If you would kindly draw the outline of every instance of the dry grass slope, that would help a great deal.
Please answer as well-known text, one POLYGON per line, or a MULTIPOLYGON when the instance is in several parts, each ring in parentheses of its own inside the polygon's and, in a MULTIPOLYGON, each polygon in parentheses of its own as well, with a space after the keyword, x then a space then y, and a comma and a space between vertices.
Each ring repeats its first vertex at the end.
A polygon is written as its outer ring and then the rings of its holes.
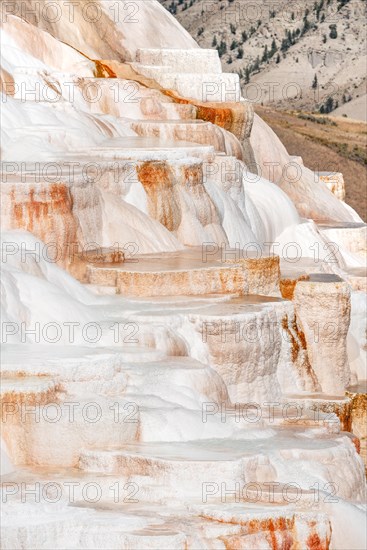
POLYGON ((366 124, 339 117, 334 117, 292 112, 279 112, 268 107, 257 106, 256 111, 271 127, 285 145, 291 155, 298 155, 302 157, 305 165, 313 170, 328 171, 339 171, 343 173, 346 186, 346 202, 352 206, 364 220, 367 220, 367 199, 366 195, 367 181, 367 173, 366 168, 367 160, 366 147, 367 137, 366 124))

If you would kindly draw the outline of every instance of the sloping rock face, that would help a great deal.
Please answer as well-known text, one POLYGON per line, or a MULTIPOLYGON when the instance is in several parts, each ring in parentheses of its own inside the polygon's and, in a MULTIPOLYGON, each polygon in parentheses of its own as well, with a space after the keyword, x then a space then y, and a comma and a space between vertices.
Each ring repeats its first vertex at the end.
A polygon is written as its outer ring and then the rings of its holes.
POLYGON ((1 139, 2 364, 1 369, 2 549, 128 549, 339 550, 365 548, 365 500, 366 418, 365 225, 345 202, 341 174, 337 185, 302 166, 301 173, 278 139, 242 98, 237 76, 222 74, 216 51, 202 49, 156 1, 68 2, 2 2, 1 139))
POLYGON ((171 17, 167 11, 154 0, 138 0, 133 4, 127 0, 116 3, 110 0, 96 1, 87 6, 82 2, 76 2, 72 4, 65 4, 58 2, 51 4, 46 0, 27 0, 19 4, 12 1, 3 6, 3 13, 5 18, 9 15, 14 15, 46 31, 59 40, 68 44, 85 55, 94 59, 115 59, 119 61, 135 61, 136 51, 140 48, 161 48, 174 47, 180 49, 198 48, 198 46, 185 29, 171 17))

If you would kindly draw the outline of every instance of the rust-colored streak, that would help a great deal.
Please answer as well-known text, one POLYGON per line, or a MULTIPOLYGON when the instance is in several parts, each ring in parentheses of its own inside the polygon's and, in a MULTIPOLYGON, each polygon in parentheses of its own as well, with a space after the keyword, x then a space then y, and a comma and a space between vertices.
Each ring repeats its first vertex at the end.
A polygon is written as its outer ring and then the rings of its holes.
POLYGON ((46 244, 57 243, 61 252, 58 257, 61 261, 66 258, 68 251, 68 245, 76 242, 76 224, 72 212, 73 205, 67 184, 62 183, 46 184, 45 186, 37 185, 20 190, 15 185, 10 191, 10 217, 13 228, 26 230, 31 232, 46 244))
POLYGON ((106 64, 106 63, 99 60, 92 60, 95 64, 96 68, 95 73, 95 77, 100 78, 116 78, 117 76, 110 66, 106 64))
POLYGON ((308 536, 306 543, 307 546, 306 546, 308 550, 328 550, 329 548, 329 543, 327 539, 322 541, 317 533, 313 533, 308 536))
POLYGON ((233 111, 228 108, 210 107, 198 106, 198 118, 205 121, 211 122, 225 129, 230 130, 233 124, 234 120, 233 111))
POLYGON ((148 190, 154 187, 169 187, 171 184, 171 180, 168 167, 166 163, 162 162, 154 162, 147 161, 138 167, 138 173, 140 181, 142 182, 146 190, 148 190))
POLYGON ((299 327, 297 323, 296 318, 294 318, 292 322, 292 327, 295 332, 297 335, 301 346, 303 350, 307 350, 307 345, 306 338, 304 333, 299 327))
MULTIPOLYGON (((231 550, 235 548, 243 548, 243 544, 245 540, 246 536, 250 536, 254 534, 263 533, 264 539, 272 550, 292 550, 295 546, 296 541, 293 536, 292 532, 294 527, 294 518, 285 518, 281 517, 277 518, 270 518, 263 520, 255 519, 241 525, 241 534, 219 537, 224 544, 226 549, 231 550)), ((226 521, 225 523, 239 524, 236 521, 226 521)))
POLYGON ((284 299, 293 300, 294 294, 295 289, 298 282, 300 281, 309 280, 309 276, 307 275, 302 275, 297 279, 281 278, 280 281, 280 289, 282 296, 284 299))
POLYGON ((282 319, 282 327, 288 337, 291 348, 291 359, 298 371, 300 378, 304 379, 306 375, 310 380, 315 388, 317 387, 318 381, 315 373, 308 358, 307 349, 307 342, 304 334, 297 322, 297 318, 294 316, 290 322, 287 314, 282 319))
POLYGON ((292 361, 294 364, 296 360, 300 351, 300 346, 292 332, 289 328, 288 323, 288 317, 286 314, 282 319, 282 326, 283 330, 287 333, 291 347, 292 361))
POLYGON ((359 438, 353 435, 352 440, 353 443, 355 447, 358 454, 361 454, 361 442, 359 438))
POLYGON ((226 103, 203 103, 197 100, 180 97, 175 91, 171 90, 161 89, 161 92, 172 99, 175 103, 182 104, 189 104, 195 106, 197 109, 197 119, 198 119, 215 124, 231 132, 240 139, 243 139, 242 131, 245 121, 246 116, 245 111, 245 106, 240 103, 234 103, 230 104, 226 103))
POLYGON ((190 184, 190 187, 194 186, 193 185, 197 186, 202 184, 202 166, 200 165, 196 165, 192 166, 186 166, 183 168, 184 172, 184 180, 185 182, 190 184))
POLYGON ((163 161, 147 161, 137 167, 137 174, 139 179, 148 195, 149 201, 149 212, 152 217, 157 220, 170 231, 175 231, 178 227, 181 221, 181 216, 180 209, 176 201, 175 192, 174 188, 176 183, 174 175, 167 163, 163 161))
POLYGON ((280 288, 281 294, 284 299, 292 300, 294 295, 294 291, 296 286, 297 281, 293 279, 281 279, 280 282, 280 288))
POLYGON ((71 210, 71 201, 68 189, 65 184, 53 184, 46 188, 42 189, 36 192, 34 188, 29 188, 28 201, 17 202, 15 195, 15 189, 11 189, 11 199, 13 214, 19 228, 26 229, 32 232, 36 227, 36 223, 40 221, 42 218, 46 218, 57 213, 63 215, 68 215, 71 210))

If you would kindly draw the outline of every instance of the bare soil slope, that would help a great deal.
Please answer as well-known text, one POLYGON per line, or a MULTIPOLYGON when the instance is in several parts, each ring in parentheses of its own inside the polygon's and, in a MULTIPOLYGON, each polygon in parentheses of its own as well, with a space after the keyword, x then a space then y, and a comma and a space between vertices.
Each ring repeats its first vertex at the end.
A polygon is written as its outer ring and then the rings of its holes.
POLYGON ((343 173, 346 186, 346 202, 356 210, 363 219, 367 220, 367 159, 366 152, 367 130, 366 124, 356 121, 349 120, 342 117, 331 117, 315 116, 311 114, 291 112, 278 112, 268 107, 257 106, 256 111, 270 126, 282 141, 290 154, 302 156, 305 165, 313 170, 328 171, 339 171, 343 173))

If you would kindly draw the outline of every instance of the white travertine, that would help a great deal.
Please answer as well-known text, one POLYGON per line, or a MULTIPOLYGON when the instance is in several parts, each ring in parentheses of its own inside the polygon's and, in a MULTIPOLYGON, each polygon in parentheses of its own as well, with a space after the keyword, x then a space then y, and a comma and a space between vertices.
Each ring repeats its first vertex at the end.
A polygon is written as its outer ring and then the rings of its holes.
POLYGON ((107 550, 285 549, 338 550, 367 548, 362 507, 365 499, 366 419, 365 243, 366 226, 345 202, 341 175, 325 178, 306 168, 301 158, 289 155, 278 138, 242 99, 238 74, 223 74, 217 50, 202 49, 156 0, 76 2, 52 2, 60 17, 50 23, 50 6, 27 0, 2 4, 1 114, 2 340, 1 383, 2 549, 7 550, 59 549, 107 550))

